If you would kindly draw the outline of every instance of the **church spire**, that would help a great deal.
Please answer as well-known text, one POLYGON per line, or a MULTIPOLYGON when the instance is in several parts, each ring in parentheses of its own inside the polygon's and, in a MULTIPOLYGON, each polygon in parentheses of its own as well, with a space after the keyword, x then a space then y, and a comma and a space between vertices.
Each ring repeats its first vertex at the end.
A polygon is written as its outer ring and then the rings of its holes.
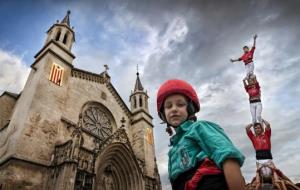
POLYGON ((139 76, 138 65, 137 66, 137 72, 136 74, 137 76, 135 84, 134 91, 132 91, 130 98, 131 106, 131 110, 132 112, 139 111, 144 111, 148 113, 148 98, 147 91, 144 91, 144 89, 139 76))
POLYGON ((141 82, 139 76, 139 74, 138 69, 136 74, 137 76, 135 85, 134 92, 139 91, 143 91, 144 89, 141 82))
POLYGON ((71 12, 72 11, 68 10, 66 15, 61 22, 61 24, 68 24, 66 25, 70 27, 70 20, 69 15, 70 17, 71 12))
POLYGON ((70 17, 71 11, 69 10, 68 9, 67 13, 61 22, 57 21, 57 23, 53 24, 49 29, 47 32, 47 38, 45 42, 45 45, 47 45, 52 42, 62 46, 64 48, 70 51, 71 51, 72 46, 75 41, 75 34, 73 30, 73 27, 70 27, 70 17))

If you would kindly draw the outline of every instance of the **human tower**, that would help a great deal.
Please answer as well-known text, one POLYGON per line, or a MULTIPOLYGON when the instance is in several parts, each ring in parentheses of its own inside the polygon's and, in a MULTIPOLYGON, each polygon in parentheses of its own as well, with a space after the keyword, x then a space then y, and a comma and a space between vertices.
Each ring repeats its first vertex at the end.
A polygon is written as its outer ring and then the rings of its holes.
POLYGON ((260 85, 254 72, 254 66, 253 57, 256 46, 257 35, 255 34, 253 38, 253 45, 251 49, 247 46, 243 47, 244 54, 237 59, 230 59, 231 63, 232 62, 244 61, 246 71, 246 75, 243 80, 243 84, 246 92, 249 96, 250 110, 252 118, 252 122, 246 126, 246 132, 250 140, 251 140, 256 153, 256 162, 257 170, 256 175, 252 182, 248 185, 248 189, 258 189, 263 188, 264 184, 270 184, 274 185, 278 189, 300 189, 291 182, 280 170, 276 168, 272 160, 273 159, 271 151, 271 127, 269 122, 263 119, 261 115, 263 106, 261 100, 261 90, 260 85))

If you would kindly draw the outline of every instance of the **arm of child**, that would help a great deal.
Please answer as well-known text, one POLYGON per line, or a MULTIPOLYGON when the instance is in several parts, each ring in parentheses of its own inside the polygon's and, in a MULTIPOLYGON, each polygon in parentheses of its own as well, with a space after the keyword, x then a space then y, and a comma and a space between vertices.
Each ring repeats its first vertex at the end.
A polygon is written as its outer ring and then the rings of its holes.
POLYGON ((222 165, 224 161, 230 158, 238 161, 241 167, 243 165, 244 159, 245 158, 242 154, 233 144, 222 128, 216 124, 212 122, 206 121, 201 121, 200 125, 194 127, 193 133, 190 134, 193 139, 199 144, 202 149, 208 156, 211 159, 216 163, 219 168, 222 168, 222 165))
POLYGON ((223 169, 225 177, 229 190, 244 190, 245 188, 245 182, 241 172, 240 167, 237 161, 233 159, 228 159, 224 161, 223 165, 223 169))
POLYGON ((233 63, 241 60, 239 59, 231 59, 229 60, 233 63))
MULTIPOLYGON (((233 144, 229 138, 225 133, 223 129, 216 124, 211 122, 206 121, 202 121, 200 125, 195 127, 195 133, 191 134, 191 138, 194 138, 198 143, 209 159, 213 160, 220 169, 224 170, 224 165, 227 169, 227 167, 232 165, 231 161, 225 164, 225 162, 229 160, 233 160, 238 165, 232 164, 236 167, 241 167, 243 164, 245 158, 242 154, 233 144)), ((242 179, 242 175, 237 178, 236 184, 243 183, 238 179, 242 179)), ((241 175, 240 171, 236 171, 235 175, 241 175)), ((232 182, 225 180, 228 184, 232 182)), ((228 179, 232 180, 234 179, 229 177, 228 179)), ((228 172, 228 169, 225 170, 228 172)))
POLYGON ((253 38, 254 39, 253 46, 251 47, 255 47, 256 46, 256 42, 257 34, 255 34, 253 38))
POLYGON ((246 84, 247 79, 243 79, 244 88, 247 90, 247 82, 246 84))

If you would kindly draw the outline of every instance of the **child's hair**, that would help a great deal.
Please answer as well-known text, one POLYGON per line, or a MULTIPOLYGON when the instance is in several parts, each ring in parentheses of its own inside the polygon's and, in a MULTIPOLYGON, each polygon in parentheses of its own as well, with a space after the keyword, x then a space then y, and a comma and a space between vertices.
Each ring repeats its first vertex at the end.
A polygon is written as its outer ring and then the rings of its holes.
POLYGON ((249 48, 248 46, 244 46, 243 49, 246 48, 250 49, 249 48))
POLYGON ((170 136, 174 135, 173 134, 173 131, 170 125, 167 125, 166 130, 166 131, 169 135, 170 136))

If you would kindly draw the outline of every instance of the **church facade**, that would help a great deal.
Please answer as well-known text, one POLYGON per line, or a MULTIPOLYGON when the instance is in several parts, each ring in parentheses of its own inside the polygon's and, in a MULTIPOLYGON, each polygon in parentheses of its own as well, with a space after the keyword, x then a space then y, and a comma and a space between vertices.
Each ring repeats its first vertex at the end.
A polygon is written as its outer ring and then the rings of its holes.
POLYGON ((54 23, 47 32, 46 42, 42 48, 35 56, 35 61, 31 66, 31 70, 24 88, 20 94, 5 92, 0 96, 0 190, 7 190, 15 189, 61 190, 161 190, 160 178, 157 167, 154 147, 152 118, 148 108, 148 95, 143 87, 138 72, 135 85, 130 96, 130 109, 124 102, 110 81, 107 65, 101 74, 97 74, 74 67, 73 62, 75 58, 71 50, 75 39, 75 34, 70 25, 70 11, 61 22, 54 23))

